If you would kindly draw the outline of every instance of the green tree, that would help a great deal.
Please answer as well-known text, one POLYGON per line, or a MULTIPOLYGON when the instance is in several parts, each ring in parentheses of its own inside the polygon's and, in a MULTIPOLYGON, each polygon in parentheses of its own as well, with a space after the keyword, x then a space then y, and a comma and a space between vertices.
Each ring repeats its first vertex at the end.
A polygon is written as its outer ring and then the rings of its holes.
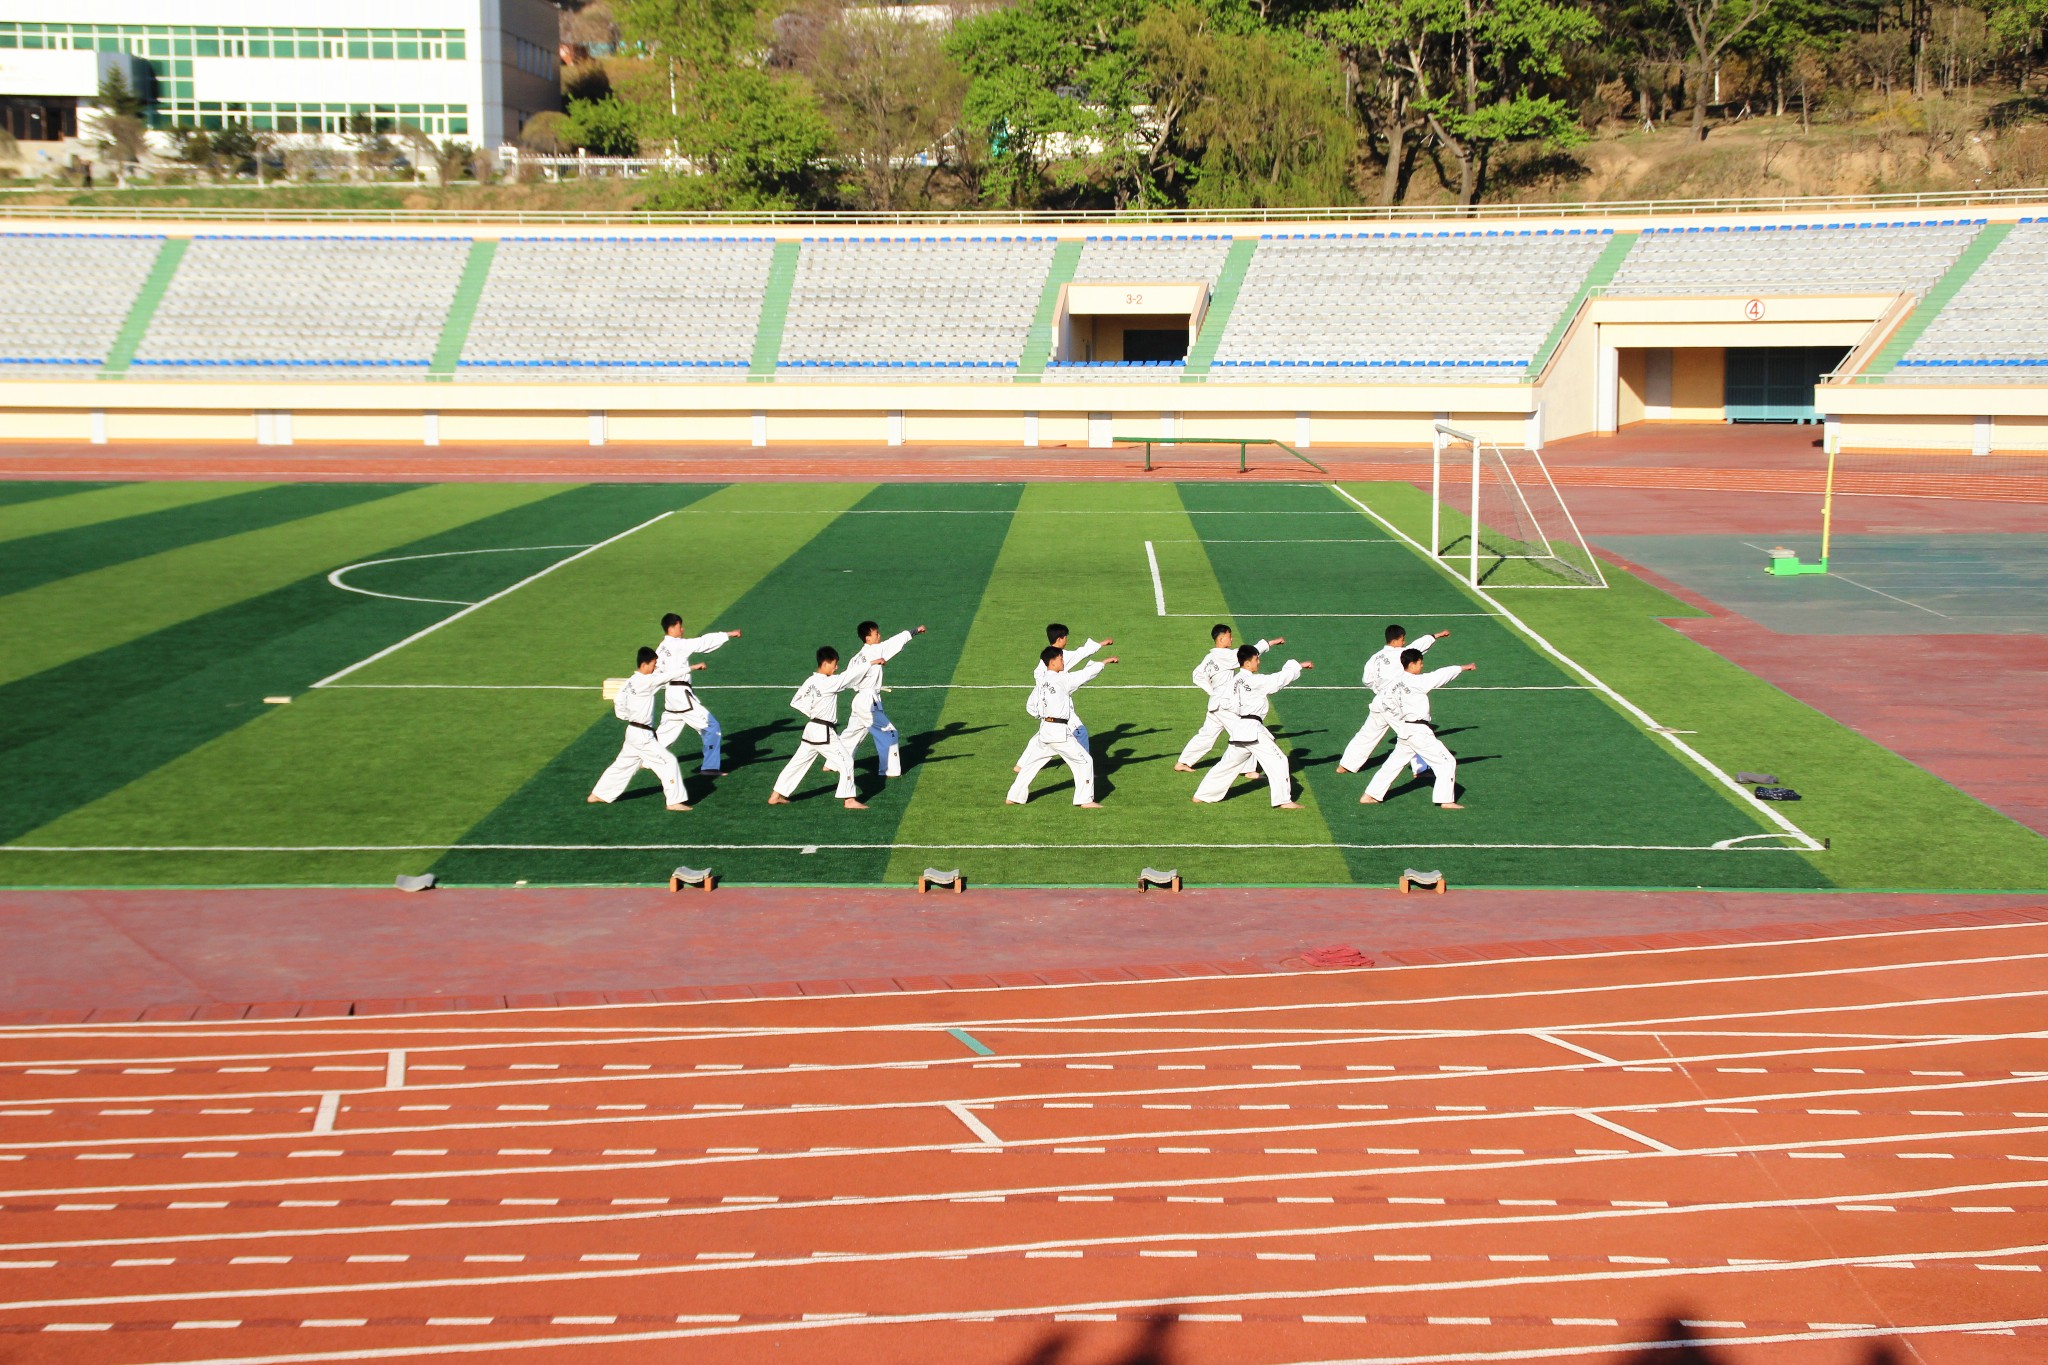
POLYGON ((561 140, 601 156, 634 157, 640 155, 644 135, 656 120, 653 111, 625 100, 613 98, 601 100, 571 100, 559 132, 561 140))
POLYGON ((117 183, 125 184, 128 176, 147 152, 147 128, 142 118, 144 104, 127 80, 124 72, 118 66, 109 69, 100 82, 93 136, 98 150, 115 163, 117 183))
POLYGON ((1348 201, 1354 136, 1344 105, 1342 74, 1327 49, 1301 38, 1258 33, 1221 46, 1207 69, 1203 97, 1186 116, 1188 141, 1200 151, 1189 202, 1206 207, 1329 205, 1348 201))
POLYGON ((840 154, 851 165, 864 205, 881 211, 893 208, 901 197, 912 157, 936 150, 956 130, 967 79, 946 53, 942 36, 931 26, 912 17, 875 9, 847 9, 819 37, 812 79, 823 113, 830 122, 840 154))

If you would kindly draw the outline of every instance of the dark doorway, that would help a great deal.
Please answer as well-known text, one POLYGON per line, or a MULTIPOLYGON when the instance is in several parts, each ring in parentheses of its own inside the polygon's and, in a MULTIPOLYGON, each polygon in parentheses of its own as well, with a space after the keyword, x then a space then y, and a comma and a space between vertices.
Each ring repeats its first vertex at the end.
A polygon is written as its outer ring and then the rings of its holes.
POLYGON ((1818 421, 1814 398, 1815 385, 1846 358, 1849 348, 1837 346, 1730 348, 1726 350, 1724 399, 1727 419, 1732 422, 1811 423, 1818 421))
POLYGON ((1179 362, 1186 358, 1188 347, 1188 328, 1182 327, 1174 329, 1126 329, 1123 334, 1124 359, 1128 362, 1179 362))

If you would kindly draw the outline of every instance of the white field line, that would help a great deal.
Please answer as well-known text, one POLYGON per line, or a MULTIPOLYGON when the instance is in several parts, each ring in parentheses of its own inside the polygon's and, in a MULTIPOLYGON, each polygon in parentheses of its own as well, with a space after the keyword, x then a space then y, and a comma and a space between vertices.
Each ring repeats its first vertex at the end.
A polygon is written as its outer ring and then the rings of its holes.
MULTIPOLYGON (((1277 1237, 1323 1238, 1474 1227, 1517 1227, 1535 1229, 1603 1221, 1905 1201, 2042 1187, 2039 1182, 2005 1182, 1841 1195, 1807 1195, 1764 1200, 1736 1200, 1657 1207, 1606 1208, 1563 1213, 1503 1214, 1332 1225, 1291 1222, 1283 1227, 1062 1238, 1034 1241, 831 1254, 833 1263, 870 1265, 1019 1254, 1052 1249, 1104 1249, 1171 1242, 1212 1245, 1277 1237)), ((657 1278, 815 1266, 822 1257, 796 1256, 697 1262, 666 1266, 634 1266, 379 1282, 363 1282, 39 1299, 0 1303, 0 1310, 12 1311, 190 1301, 263 1299, 300 1293, 324 1295, 657 1278)))
MULTIPOLYGON (((1525 1075, 1568 1076, 1609 1068, 1667 1070, 1677 1073, 1708 1063, 1904 1052, 1915 1049, 2047 1038, 2045 1033, 1940 1036, 1921 1040, 1665 1056, 1646 1061, 1598 1058, 1593 1066, 1582 1062, 1528 1067, 1404 1072, 1349 1064, 1343 1077, 1201 1085, 1160 1090, 1135 1088, 982 1096, 981 1103, 1281 1090, 1333 1084, 1419 1084, 1525 1075)), ((977 1057, 759 1067, 717 1071, 673 1070, 414 1084, 409 1091, 422 1098, 510 1089, 522 1092, 554 1087, 612 1087, 639 1082, 681 1082, 902 1071, 1011 1069, 977 1057)), ((1004 1063, 1199 1056, 1213 1052, 1252 1053, 1288 1049, 1280 1055, 1295 1056, 1307 1049, 1404 1041, 1431 1041, 1516 1036, 1521 1030, 1504 1030, 1494 1034, 1469 1034, 1453 1031, 1384 1037, 1328 1037, 1253 1043, 1218 1043, 1181 1047, 1005 1054, 1004 1063)), ((275 1100, 336 1094, 345 1098, 382 1094, 377 1087, 333 1091, 292 1089, 40 1097, 8 1100, 10 1106, 197 1103, 212 1100, 275 1100)), ((246 1140, 296 1136, 289 1133, 202 1135, 189 1141, 246 1140)), ((126 1139, 84 1139, 45 1146, 121 1145, 126 1139)), ((2004 1078, 2013 1081, 2048 1080, 2048 1071, 2017 1071, 2004 1078)), ((492 1125, 445 1125, 441 1128, 541 1126, 541 1120, 492 1125)), ((673 1118, 711 1118, 731 1116, 710 1111, 673 1118)), ((830 1111, 841 1106, 811 1105, 805 1111, 830 1111)), ((167 1144, 187 1138, 134 1139, 167 1144)), ((0 1150, 35 1145, 0 1142, 0 1150)))
POLYGON ((277 845, 0 845, 0 853, 31 854, 188 853, 239 854, 486 851, 617 852, 760 851, 813 852, 822 850, 1005 851, 1124 850, 1140 858, 1147 850, 1201 850, 1334 849, 1358 851, 1519 850, 1572 851, 1803 852, 1802 848, 1787 845, 1737 846, 1736 841, 1760 837, 1804 839, 1805 835, 1796 831, 1788 834, 1746 835, 1705 845, 1564 843, 1435 842, 1431 843, 1271 842, 1063 843, 771 843, 680 842, 670 843, 437 843, 277 845))
POLYGON ((443 599, 403 595, 364 589, 346 582, 343 576, 357 569, 401 562, 502 553, 528 552, 541 550, 582 549, 592 548, 587 544, 514 547, 501 547, 388 557, 353 563, 330 572, 326 577, 331 585, 342 590, 367 596, 395 600, 464 606, 477 605, 468 599, 443 599))
MULTIPOLYGON (((1411 616, 1426 615, 1432 619, 1486 618, 1504 615, 1497 612, 1447 612, 1407 613, 1391 612, 1241 612, 1235 614, 1242 619, 1271 620, 1300 619, 1372 619, 1385 621, 1405 615, 1411 616)), ((1215 619, 1217 614, 1227 615, 1231 613, 1200 613, 1172 612, 1165 615, 1178 619, 1215 619)))
POLYGON ((315 689, 323 688, 432 634, 444 627, 503 598, 567 565, 609 546, 673 515, 676 509, 671 509, 553 563, 495 593, 467 606, 407 637, 310 685, 315 689))
MULTIPOLYGON (((594 1334, 234 1357, 210 1357, 207 1365, 311 1365, 316 1362, 403 1358, 741 1336, 838 1328, 914 1325, 977 1318, 1043 1317, 1056 1314, 1231 1305, 1512 1289, 1538 1285, 1570 1287, 1686 1278, 1776 1274, 1889 1264, 1970 1261, 2048 1253, 2048 1243, 1949 1250, 1903 1251, 1871 1256, 1838 1256, 1702 1267, 1634 1267, 1590 1272, 1496 1275, 1466 1279, 1396 1283, 1380 1281, 1344 1286, 1280 1289, 996 1307, 978 1306, 914 1313, 898 1313, 754 1323, 722 1324, 594 1334)), ((1845 1328, 1834 1330, 1859 1336, 1879 1336, 1902 1332, 1982 1330, 1978 1323, 1894 1328, 1845 1328)), ((1830 1331, 1780 1335, 1793 1339, 1828 1339, 1830 1331)), ((2009 1320, 2022 1326, 2048 1321, 2030 1318, 2009 1320)), ((1422 1359, 1454 1360, 1474 1358, 1466 1355, 1422 1359)))
POLYGON ((1153 542, 1148 540, 1143 543, 1149 566, 1154 598, 1158 617, 1165 617, 1167 613, 1162 578, 1153 542))
POLYGON ((1334 482, 1328 488, 1407 543, 1424 558, 1474 596, 1494 607, 1500 615, 1546 652, 1583 678, 1638 721, 1651 733, 1659 734, 1759 815, 1802 841, 1807 851, 1822 852, 1822 844, 1740 784, 1732 776, 1674 734, 1659 726, 1655 719, 1542 636, 1483 589, 1466 583, 1404 532, 1334 482))
MULTIPOLYGON (((360 1037, 365 1034, 398 1033, 408 1036, 526 1034, 639 1035, 650 1026, 609 1025, 469 1025, 447 1028, 397 1025, 380 1016, 364 1016, 360 1028, 335 1028, 336 1020, 323 1019, 299 1028, 248 1028, 246 1020, 163 1020, 91 1026, 76 1024, 20 1024, 0 1026, 0 1040, 36 1038, 146 1038, 177 1031, 203 1031, 203 1037, 360 1037)), ((1305 976, 1329 977, 1370 971, 1379 977, 1406 973, 1492 971, 1514 966, 1784 948, 1942 935, 2043 930, 2043 922, 2029 920, 2003 924, 1969 924, 1866 931, 1798 938, 1611 949, 1471 961, 1398 964, 1372 968, 1275 971, 1261 974, 1261 980, 1282 981, 1305 976)), ((889 1001, 935 995, 962 997, 989 994, 1118 990, 1224 980, 1243 981, 1241 976, 1210 976, 1155 982, 1126 981, 904 990, 867 999, 889 1001)), ((512 1010, 497 1008, 440 1011, 436 1017, 572 1014, 602 1013, 621 1017, 649 1009, 684 1011, 695 1005, 728 1006, 765 1003, 780 1007, 813 997, 777 997, 770 1001, 669 1002, 539 1006, 512 1010)), ((992 1021, 1021 1023, 1152 1017, 1184 1018, 1251 1011, 1228 1006, 1221 1009, 1141 1011, 1099 1015, 1011 1016, 992 1021)), ((734 1026, 754 1035, 769 1036, 784 1031, 770 1026, 734 1026)), ((862 1025, 836 1028, 840 1033, 899 1027, 862 1025)), ((1493 993, 1483 998, 1508 998, 1557 992, 1493 993)), ((718 1029, 700 1025, 690 1036, 712 1036, 718 1029)), ((1599 989, 1622 989, 1630 983, 1615 983, 1599 989)), ((1930 964, 1953 965, 1973 958, 1930 964)), ((901 1025, 929 1030, 930 1025, 901 1025)))
MULTIPOLYGON (((1682 1099, 1445 1112, 1294 1123, 1212 1126, 1190 1129, 1144 1129, 1012 1139, 1011 1148, 1050 1147, 1078 1142, 1135 1141, 1182 1137, 1354 1131, 1364 1129, 1452 1126, 1606 1112, 1630 1113, 1675 1112, 1714 1106, 1989 1090, 2044 1083, 2043 1076, 2011 1076, 1884 1086, 1832 1086, 1809 1090, 1698 1096, 1682 1099)), ((476 1178, 512 1174, 665 1169, 945 1151, 957 1144, 901 1144, 884 1147, 829 1147, 778 1152, 544 1166, 409 1172, 371 1172, 278 1179, 230 1179, 146 1184, 0 1190, 0 1198, 283 1185, 299 1186, 476 1178)), ((565 1119, 523 1118, 473 1122, 367 1125, 348 1128, 351 1137, 578 1129, 863 1114, 893 1114, 930 1109, 935 1100, 919 1099, 649 1113, 622 1111, 565 1119)), ((1073 1100, 1180 1099, 1259 1093, 1315 1091, 1412 1079, 1384 1076, 1248 1082, 1226 1085, 1078 1090, 963 1096, 954 1102, 976 1107, 1027 1107, 1073 1100)), ((304 1138, 304 1130, 6 1143, 8 1152, 159 1148, 304 1138)), ((1483 1077, 1573 1074, 1572 1067, 1502 1069, 1483 1077)), ((1984 1131, 2021 1134, 2044 1132, 2048 1128, 2021 1125, 1984 1131)), ((1442 1073, 1453 1079, 1480 1079, 1480 1073, 1442 1073)), ((1918 1141, 1918 1134, 1891 1134, 1892 1141, 1918 1141)), ((1364 1112, 1385 1107, 1361 1104, 1349 1107, 1364 1112)))
POLYGON ((1659 1152, 1675 1155, 1684 1155, 1682 1151, 1591 1110, 1580 1109, 1572 1111, 1575 1115, 1604 1129, 1659 1152))
MULTIPOLYGON (((955 1021, 953 1026, 972 1031, 1029 1031, 1100 1032, 1102 1025, 1149 1019, 1185 1020, 1413 1005, 1460 1005, 1482 1002, 1617 994, 1630 991, 1656 991, 1697 986, 1713 987, 1815 979, 2041 960, 2048 952, 1910 961, 1768 973, 1731 974, 1660 981, 1623 981, 1519 991, 1469 992, 1460 994, 1209 1007, 1193 1010, 1147 1010, 1065 1015, 992 1016, 955 1021)), ((869 1025, 797 1026, 706 1026, 666 1031, 596 1027, 552 1030, 512 1028, 408 1029, 389 1024, 367 1029, 244 1030, 229 1034, 210 1033, 204 1037, 360 1037, 364 1034, 400 1033, 409 1039, 447 1034, 516 1033, 521 1041, 504 1043, 453 1043, 440 1048, 413 1048, 413 1052, 492 1051, 520 1048, 601 1046, 618 1040, 640 1044, 732 1038, 743 1039, 906 1032, 921 1037, 931 1032, 928 1022, 903 1021, 869 1025), (542 1032, 578 1035, 566 1038, 530 1038, 523 1035, 542 1032)), ((1541 1025, 1552 1032, 1587 1032, 1769 1016, 1774 1019, 1912 1006, 2036 998, 2048 991, 2018 991, 1939 997, 1917 997, 1865 1003, 1541 1025)), ((1484 1029, 1362 1029, 1315 1030, 1330 1042, 1370 1041, 1366 1033, 1379 1033, 1382 1039, 1487 1037, 1529 1032, 1529 1025, 1484 1029)), ((353 1048, 328 1048, 310 1052, 226 1054, 153 1060, 269 1060, 352 1055, 385 1051, 382 1045, 369 1044, 353 1048)), ((131 1064, 152 1058, 111 1057, 98 1059, 65 1058, 0 1064, 5 1066, 131 1064)), ((948 1054, 930 1060, 848 1064, 854 1067, 977 1064, 982 1058, 948 1054)), ((1936 1042, 2004 1039, 2014 1035, 1942 1032, 1904 1036, 1910 1040, 1936 1042)), ((150 1032, 108 1033, 86 1032, 56 1036, 91 1038, 159 1036, 150 1032)), ((1130 1028, 1131 1032, 1183 1031, 1208 1033, 1233 1031, 1220 1025, 1186 1029, 1130 1028)), ((1820 1037, 1806 1032, 1751 1034, 1739 1031, 1727 1036, 1820 1037)), ((1120 1055, 1111 1053, 1054 1053, 1045 1056, 1120 1055)), ((1688 950, 1632 950, 1614 955, 1688 950)), ((2023 926, 1970 926, 1974 931, 2023 926)), ((53 1035, 29 1032, 20 1036, 41 1038, 53 1035)), ((1531 958, 1514 961, 1543 962, 1557 959, 1531 958)))
MULTIPOLYGON (((262 1241, 280 1238, 320 1238, 407 1233, 612 1224, 755 1213, 993 1201, 998 1198, 1079 1193, 1213 1189, 1326 1181, 1383 1180, 1400 1177, 1508 1172, 1555 1172, 1566 1168, 1670 1160, 1667 1154, 1654 1151, 1598 1150, 1562 1155, 1221 1175, 1025 1185, 974 1186, 944 1190, 660 1208, 609 1209, 604 1212, 367 1224, 56 1239, 0 1244, 1 1253, 122 1246, 262 1241)), ((1760 1144, 1729 1144, 1690 1151, 1695 1157, 1732 1157, 1823 1149, 1862 1148, 1898 1142, 1897 1134, 1866 1138, 1820 1139, 1760 1144)), ((1958 1139, 2007 1135, 2012 1129, 1939 1131, 1914 1135, 1913 1141, 1952 1142, 1958 1139)), ((2041 1188, 2043 1182, 2002 1182, 1961 1188, 2004 1189, 2041 1188)), ((549 1167, 501 1173, 555 1175, 575 1170, 549 1167)), ((932 1150, 953 1153, 957 1144, 932 1150)), ((1840 1197, 1818 1202, 1848 1202, 1840 1197)))
MULTIPOLYGON (((374 690, 435 690, 464 691, 543 690, 594 693, 601 690, 590 684, 340 683, 335 688, 374 690)), ((892 684, 883 688, 883 692, 912 691, 994 690, 1024 692, 1031 690, 1032 684, 975 684, 943 683, 935 684, 892 684)), ((1462 693, 1503 692, 1596 691, 1587 685, 1484 685, 1459 688, 1462 693)), ((761 691, 788 692, 788 684, 781 683, 693 685, 693 690, 702 693, 725 691, 761 691)), ((1095 691, 1128 690, 1198 692, 1191 684, 1090 684, 1095 691)), ((1288 690, 1362 692, 1367 690, 1363 684, 1295 684, 1288 690)))

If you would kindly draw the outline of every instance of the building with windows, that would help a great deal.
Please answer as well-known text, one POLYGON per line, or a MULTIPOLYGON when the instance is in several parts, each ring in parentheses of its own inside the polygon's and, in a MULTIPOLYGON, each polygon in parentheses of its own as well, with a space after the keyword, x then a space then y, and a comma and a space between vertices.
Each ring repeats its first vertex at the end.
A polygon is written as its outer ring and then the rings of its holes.
POLYGON ((70 0, 57 7, 40 0, 0 0, 0 122, 20 143, 62 142, 80 135, 80 106, 90 106, 108 69, 118 66, 142 98, 152 127, 217 129, 236 122, 282 135, 334 138, 360 114, 388 133, 407 123, 432 136, 492 147, 515 137, 531 116, 560 107, 557 10, 546 0, 355 0, 345 7, 308 0, 70 0))

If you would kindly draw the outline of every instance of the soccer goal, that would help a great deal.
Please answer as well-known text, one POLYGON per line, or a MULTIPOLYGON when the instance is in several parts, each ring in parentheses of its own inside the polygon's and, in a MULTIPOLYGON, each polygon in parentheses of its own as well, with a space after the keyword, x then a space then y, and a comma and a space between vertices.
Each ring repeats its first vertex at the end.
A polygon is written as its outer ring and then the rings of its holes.
POLYGON ((1606 588, 1605 576, 1568 510, 1539 453, 1532 449, 1504 447, 1440 422, 1434 432, 1431 491, 1431 549, 1435 557, 1458 564, 1462 574, 1476 588, 1554 587, 1606 588))

